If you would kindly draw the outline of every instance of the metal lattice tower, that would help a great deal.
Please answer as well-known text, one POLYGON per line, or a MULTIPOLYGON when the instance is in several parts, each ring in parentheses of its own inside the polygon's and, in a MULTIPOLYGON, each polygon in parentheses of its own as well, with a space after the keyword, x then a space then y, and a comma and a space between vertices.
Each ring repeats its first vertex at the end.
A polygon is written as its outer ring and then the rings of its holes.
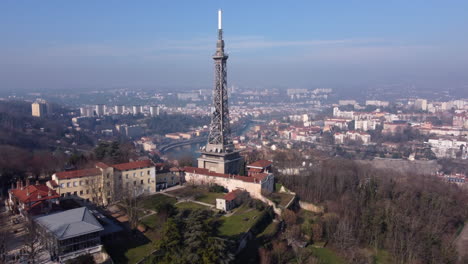
POLYGON ((231 136, 230 123, 228 104, 227 79, 227 73, 226 64, 228 56, 224 51, 224 44, 222 26, 222 11, 218 10, 218 36, 216 53, 213 56, 215 68, 213 99, 213 106, 208 143, 206 147, 206 152, 225 153, 229 153, 234 150, 231 136))

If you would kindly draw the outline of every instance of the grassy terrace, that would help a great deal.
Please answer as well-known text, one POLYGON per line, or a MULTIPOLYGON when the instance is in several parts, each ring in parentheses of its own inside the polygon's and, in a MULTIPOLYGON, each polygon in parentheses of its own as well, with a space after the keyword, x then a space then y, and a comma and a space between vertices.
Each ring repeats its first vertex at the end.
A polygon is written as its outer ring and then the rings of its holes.
POLYGON ((195 198, 196 201, 198 201, 214 205, 216 205, 216 199, 219 198, 223 197, 227 194, 224 193, 220 193, 206 192, 195 198))
POLYGON ((178 201, 176 200, 178 199, 161 194, 156 194, 149 196, 145 197, 139 202, 139 206, 143 208, 144 209, 151 210, 155 211, 157 207, 161 204, 166 203, 174 204, 178 201))
POLYGON ((187 187, 168 192, 170 194, 174 195, 183 199, 191 199, 202 202, 214 205, 216 204, 216 198, 224 197, 223 196, 227 193, 222 193, 210 192, 207 187, 197 186, 187 186, 187 187))
POLYGON ((179 209, 189 209, 193 210, 200 209, 204 209, 209 210, 210 208, 206 206, 191 202, 180 202, 182 203, 178 203, 174 206, 179 209))
POLYGON ((284 207, 289 203, 294 196, 294 195, 286 193, 282 193, 274 192, 267 196, 267 198, 274 202, 277 206, 284 207))
POLYGON ((256 223, 257 219, 262 212, 254 208, 250 208, 244 205, 235 210, 233 214, 229 216, 223 216, 221 219, 222 223, 219 229, 221 235, 226 236, 235 236, 241 234, 245 232, 256 223))

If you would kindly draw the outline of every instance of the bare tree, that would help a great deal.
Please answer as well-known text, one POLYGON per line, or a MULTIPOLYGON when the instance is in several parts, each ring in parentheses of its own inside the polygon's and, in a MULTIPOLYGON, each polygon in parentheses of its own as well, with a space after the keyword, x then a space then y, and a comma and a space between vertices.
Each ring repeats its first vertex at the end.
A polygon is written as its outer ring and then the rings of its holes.
POLYGON ((138 228, 138 212, 139 212, 137 196, 139 191, 138 187, 134 186, 131 186, 127 187, 122 190, 121 199, 122 204, 124 207, 127 215, 131 230, 138 228))
POLYGON ((91 201, 98 206, 103 204, 103 195, 104 197, 102 180, 99 176, 95 177, 90 177, 88 181, 88 186, 90 193, 91 197, 91 201))
POLYGON ((9 239, 10 234, 9 230, 8 230, 4 228, 6 224, 7 218, 5 215, 5 213, 0 213, 0 226, 1 224, 0 231, 0 263, 6 263, 7 250, 7 246, 9 239))
POLYGON ((40 236, 39 231, 37 225, 33 220, 32 218, 27 218, 25 223, 24 224, 25 229, 26 233, 23 237, 23 242, 24 250, 30 263, 34 264, 37 260, 39 253, 42 249, 42 246, 40 242, 40 236))

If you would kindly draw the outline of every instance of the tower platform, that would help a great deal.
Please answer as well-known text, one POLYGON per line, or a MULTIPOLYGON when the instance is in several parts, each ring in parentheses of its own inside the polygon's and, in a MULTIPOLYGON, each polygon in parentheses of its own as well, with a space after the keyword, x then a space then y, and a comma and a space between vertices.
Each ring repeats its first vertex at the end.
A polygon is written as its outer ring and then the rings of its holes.
POLYGON ((204 151, 200 151, 201 155, 198 159, 198 167, 201 168, 207 169, 214 172, 226 174, 239 174, 242 163, 242 158, 239 153, 239 151, 235 151, 227 153, 220 153, 204 151))

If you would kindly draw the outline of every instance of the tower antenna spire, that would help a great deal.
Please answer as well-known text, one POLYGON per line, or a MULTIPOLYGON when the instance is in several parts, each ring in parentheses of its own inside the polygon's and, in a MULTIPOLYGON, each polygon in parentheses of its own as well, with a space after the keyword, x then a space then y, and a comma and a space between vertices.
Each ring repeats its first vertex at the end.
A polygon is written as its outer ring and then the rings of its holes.
POLYGON ((220 9, 218 9, 218 30, 221 30, 222 28, 222 10, 220 9))

